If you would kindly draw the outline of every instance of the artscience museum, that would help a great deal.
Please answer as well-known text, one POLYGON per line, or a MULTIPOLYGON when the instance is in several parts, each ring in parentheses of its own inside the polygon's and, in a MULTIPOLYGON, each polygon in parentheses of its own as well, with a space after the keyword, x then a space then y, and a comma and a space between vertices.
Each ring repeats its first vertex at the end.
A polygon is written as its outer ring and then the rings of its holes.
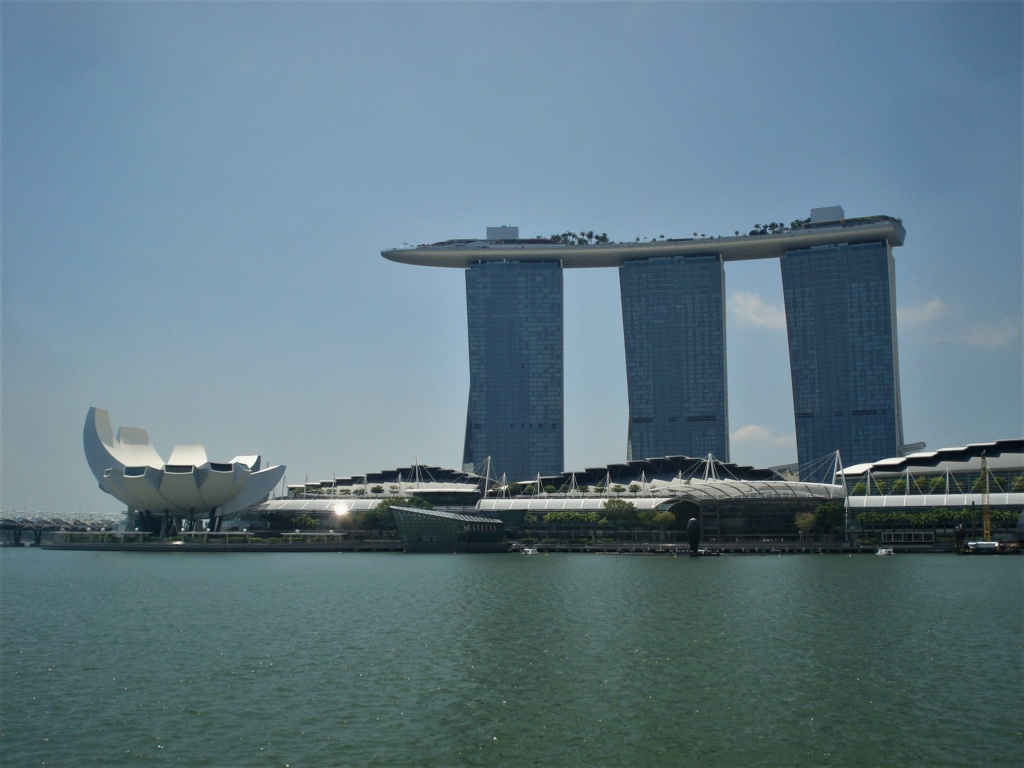
POLYGON ((213 462, 208 459, 203 445, 177 445, 173 449, 169 460, 165 462, 155 450, 145 429, 121 426, 115 436, 108 411, 93 406, 89 411, 84 425, 83 440, 87 462, 101 489, 127 505, 129 514, 135 516, 135 528, 166 537, 175 531, 195 531, 204 519, 207 530, 218 531, 223 516, 241 510, 265 500, 283 476, 286 468, 282 465, 262 468, 260 455, 237 456, 227 462, 213 462))

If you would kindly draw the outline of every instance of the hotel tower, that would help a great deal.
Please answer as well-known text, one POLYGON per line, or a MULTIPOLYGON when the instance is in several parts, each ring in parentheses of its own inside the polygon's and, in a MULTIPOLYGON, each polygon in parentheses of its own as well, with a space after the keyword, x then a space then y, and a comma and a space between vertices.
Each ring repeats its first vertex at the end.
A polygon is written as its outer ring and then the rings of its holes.
MULTIPOLYGON (((899 455, 903 442, 897 349, 893 247, 903 245, 905 231, 900 220, 885 215, 847 219, 841 207, 812 209, 810 218, 792 225, 736 237, 660 240, 643 243, 572 244, 550 239, 520 239, 517 227, 488 227, 486 239, 460 239, 381 252, 383 257, 400 263, 463 269, 466 274, 470 383, 463 460, 465 469, 478 469, 490 461, 490 476, 521 482, 564 470, 563 269, 617 267, 619 274, 629 406, 626 460, 675 455, 729 459, 724 262, 778 258, 782 271, 799 464, 805 468, 838 450, 845 466, 899 455)), ((804 469, 803 481, 826 479, 817 471, 804 469)))

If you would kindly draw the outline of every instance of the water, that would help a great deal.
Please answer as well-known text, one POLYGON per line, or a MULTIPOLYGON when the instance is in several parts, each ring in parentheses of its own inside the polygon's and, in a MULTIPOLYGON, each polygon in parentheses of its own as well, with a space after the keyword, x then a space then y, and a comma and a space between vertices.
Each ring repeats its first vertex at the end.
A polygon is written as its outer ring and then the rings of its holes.
POLYGON ((179 554, 92 553, 9 549, 1 551, 2 603, 0 761, 9 766, 127 766, 170 764, 193 766, 796 766, 1009 765, 1024 764, 1024 628, 1022 624, 1024 557, 895 556, 740 556, 702 559, 587 555, 179 554))

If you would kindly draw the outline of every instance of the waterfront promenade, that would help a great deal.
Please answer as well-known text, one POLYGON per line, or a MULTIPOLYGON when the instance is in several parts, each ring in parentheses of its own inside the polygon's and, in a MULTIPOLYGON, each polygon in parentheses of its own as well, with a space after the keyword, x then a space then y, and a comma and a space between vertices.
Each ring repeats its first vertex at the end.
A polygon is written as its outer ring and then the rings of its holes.
POLYGON ((270 537, 260 536, 248 531, 183 533, 168 539, 152 539, 148 534, 135 532, 99 531, 86 532, 76 531, 59 531, 44 539, 39 545, 40 549, 92 551, 119 551, 197 553, 228 552, 402 552, 401 542, 397 539, 385 538, 376 539, 351 537, 337 532, 303 532, 283 533, 270 537))
MULTIPOLYGON (((262 552, 402 552, 401 540, 395 538, 360 538, 334 532, 294 532, 265 537, 250 532, 186 533, 172 539, 151 539, 147 534, 107 531, 103 532, 57 532, 40 543, 39 548, 50 550, 162 552, 173 553, 262 552)), ((753 540, 730 542, 702 542, 702 553, 710 555, 875 554, 876 544, 855 542, 805 542, 753 540)), ((689 544, 682 542, 551 540, 527 543, 540 554, 558 553, 687 556, 690 552, 689 544)), ((952 553, 956 546, 948 542, 893 544, 896 553, 952 553)), ((525 543, 509 541, 510 552, 519 552, 525 543)))

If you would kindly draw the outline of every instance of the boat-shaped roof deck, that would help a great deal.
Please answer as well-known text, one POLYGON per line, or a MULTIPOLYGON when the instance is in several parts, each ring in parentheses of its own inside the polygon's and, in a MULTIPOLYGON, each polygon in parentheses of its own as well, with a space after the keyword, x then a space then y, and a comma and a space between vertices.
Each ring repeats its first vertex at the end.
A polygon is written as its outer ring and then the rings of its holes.
POLYGON ((887 242, 892 246, 902 246, 906 235, 902 222, 891 217, 877 216, 770 234, 691 239, 674 239, 645 242, 573 245, 541 240, 451 240, 436 244, 383 250, 380 255, 391 261, 415 265, 464 269, 475 263, 508 261, 527 262, 559 261, 563 268, 617 267, 629 261, 678 256, 718 255, 725 261, 778 258, 788 251, 844 243, 887 242))

